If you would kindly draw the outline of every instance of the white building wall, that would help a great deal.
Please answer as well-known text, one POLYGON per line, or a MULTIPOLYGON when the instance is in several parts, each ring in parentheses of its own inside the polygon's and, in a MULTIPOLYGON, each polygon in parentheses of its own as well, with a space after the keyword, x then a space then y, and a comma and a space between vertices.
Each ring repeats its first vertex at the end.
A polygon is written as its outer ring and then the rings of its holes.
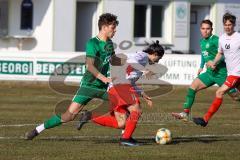
POLYGON ((21 38, 25 38, 22 42, 23 46, 22 47, 23 50, 40 51, 52 51, 53 41, 53 5, 52 0, 33 0, 34 7, 33 24, 33 28, 34 30, 30 32, 29 31, 21 30, 20 31, 21 7, 22 0, 9 0, 9 36, 0 40, 0 51, 3 50, 19 50, 18 48, 19 40, 17 40, 21 38))
POLYGON ((76 27, 75 29, 76 23, 76 0, 54 0, 54 22, 53 46, 53 50, 56 51, 75 51, 75 35, 76 27))
MULTIPOLYGON (((134 9, 135 1, 133 0, 105 0, 103 3, 103 12, 110 12, 117 15, 120 23, 118 27, 117 28, 117 32, 113 40, 116 44, 117 42, 117 52, 124 52, 122 51, 129 52, 134 52, 138 50, 142 50, 142 49, 147 46, 141 45, 136 46, 135 43, 136 43, 134 39, 134 9), (131 42, 131 47, 126 50, 123 47, 129 46, 130 44, 126 42, 121 48, 121 42, 122 42, 125 41, 131 42)), ((166 6, 166 10, 164 12, 163 34, 163 38, 159 38, 161 44, 172 44, 173 42, 173 26, 172 19, 168 17, 172 17, 173 13, 173 3, 168 3, 170 4, 166 6)), ((149 42, 152 42, 152 40, 156 40, 156 38, 152 39, 153 38, 147 39, 148 38, 144 39, 149 42)), ((164 0, 162 1, 165 2, 164 0)))
POLYGON ((173 45, 172 49, 174 50, 183 52, 188 53, 190 46, 189 47, 190 41, 189 43, 190 37, 190 3, 186 1, 179 1, 181 2, 174 1, 176 2, 172 2, 174 7, 173 8, 173 14, 172 19, 173 31, 172 29, 173 35, 173 39, 172 43, 173 45), (177 10, 180 8, 178 7, 182 8, 185 13, 183 19, 177 17, 178 15, 177 10))
POLYGON ((230 12, 236 16, 237 17, 237 21, 236 28, 235 26, 236 31, 240 31, 240 1, 238 0, 228 0, 230 1, 223 0, 219 0, 217 1, 216 12, 216 16, 217 14, 216 21, 216 26, 217 24, 216 30, 216 34, 220 35, 219 36, 223 34, 224 32, 222 18, 225 12, 230 12))
MULTIPOLYGON (((33 26, 34 30, 31 32, 20 30, 20 8, 22 0, 9 0, 9 36, 0 39, 0 51, 15 51, 19 50, 19 38, 24 38, 22 48, 23 50, 38 51, 75 51, 76 11, 76 0, 32 0, 34 5, 34 17, 33 26)), ((234 12, 238 18, 237 30, 240 28, 240 5, 239 0, 183 0, 181 1, 170 1, 169 5, 167 8, 165 22, 167 24, 164 28, 164 41, 160 42, 174 45, 172 49, 186 52, 189 50, 190 12, 190 3, 208 4, 211 3, 210 19, 213 21, 214 33, 220 35, 223 33, 222 16, 226 11, 227 9, 234 12), (186 23, 187 35, 181 36, 176 36, 176 29, 177 25, 176 20, 176 9, 175 4, 178 2, 183 2, 187 3, 187 19, 186 23)), ((99 2, 97 13, 97 16, 105 12, 110 12, 117 15, 120 23, 117 29, 117 32, 113 41, 117 43, 119 48, 119 44, 124 40, 128 40, 133 42, 133 45, 129 51, 129 52, 138 50, 143 48, 134 46, 134 39, 133 35, 134 23, 134 0, 103 0, 99 2)), ((97 35, 97 27, 94 29, 97 35)), ((97 19, 94 25, 97 26, 97 19)))
POLYGON ((105 0, 103 3, 103 12, 109 12, 114 14, 118 16, 119 24, 119 25, 117 28, 117 32, 113 40, 118 46, 117 51, 123 51, 119 48, 119 44, 124 40, 133 41, 134 36, 133 38, 134 20, 134 1, 132 0, 105 0))

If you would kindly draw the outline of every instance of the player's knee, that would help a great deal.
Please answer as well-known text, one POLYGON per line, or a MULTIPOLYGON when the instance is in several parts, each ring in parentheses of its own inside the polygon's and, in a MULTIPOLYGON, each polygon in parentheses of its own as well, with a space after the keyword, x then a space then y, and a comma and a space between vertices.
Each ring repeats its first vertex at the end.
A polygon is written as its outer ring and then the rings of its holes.
POLYGON ((120 129, 124 129, 125 127, 125 121, 118 121, 118 128, 120 129))
POLYGON ((195 85, 193 82, 189 88, 196 91, 197 89, 196 83, 195 85))
POLYGON ((225 92, 222 90, 217 90, 216 93, 216 97, 222 98, 225 92))
POLYGON ((189 88, 190 88, 196 92, 202 88, 202 86, 198 83, 199 82, 195 80, 191 85, 189 88))
POLYGON ((140 104, 136 104, 132 105, 129 109, 130 114, 133 110, 134 111, 142 113, 142 110, 140 104))
POLYGON ((136 108, 138 109, 135 109, 131 111, 130 110, 130 114, 134 112, 136 114, 140 115, 140 117, 142 113, 142 109, 140 108, 136 108))

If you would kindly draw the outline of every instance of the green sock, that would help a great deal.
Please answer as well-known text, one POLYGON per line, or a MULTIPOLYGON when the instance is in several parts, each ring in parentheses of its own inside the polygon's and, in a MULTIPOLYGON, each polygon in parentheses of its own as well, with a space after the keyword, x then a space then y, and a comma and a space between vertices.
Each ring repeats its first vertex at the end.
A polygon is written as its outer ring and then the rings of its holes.
POLYGON ((61 116, 59 115, 55 115, 53 116, 49 119, 44 122, 44 128, 47 129, 52 128, 58 126, 62 124, 61 120, 61 116))
POLYGON ((192 106, 195 99, 196 91, 191 88, 189 88, 187 93, 186 100, 183 106, 184 109, 190 110, 192 106))
POLYGON ((229 90, 228 93, 232 94, 233 93, 237 93, 238 92, 236 88, 233 88, 229 90))
POLYGON ((230 94, 234 94, 234 98, 232 98, 236 101, 240 101, 240 97, 239 92, 236 88, 233 88, 229 90, 228 93, 230 94))

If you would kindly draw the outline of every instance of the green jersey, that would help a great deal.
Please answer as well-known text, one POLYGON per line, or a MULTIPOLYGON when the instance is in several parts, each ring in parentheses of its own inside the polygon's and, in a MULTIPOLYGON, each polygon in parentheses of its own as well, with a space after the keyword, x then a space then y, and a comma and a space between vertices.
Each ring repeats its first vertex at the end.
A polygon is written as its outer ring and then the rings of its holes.
MULTIPOLYGON (((205 39, 206 38, 201 39, 200 41, 201 53, 203 57, 203 59, 206 63, 211 60, 212 61, 214 60, 218 52, 218 43, 219 37, 215 35, 211 35, 211 36, 205 39)), ((225 63, 223 58, 218 64, 215 70, 214 71, 210 68, 207 68, 207 72, 211 74, 227 74, 226 64, 225 63)))
MULTIPOLYGON (((102 74, 107 77, 110 67, 109 66, 109 60, 112 54, 113 56, 114 52, 114 49, 113 44, 111 40, 106 41, 106 42, 101 40, 97 37, 94 37, 89 40, 86 45, 86 57, 89 57, 94 59, 94 65, 97 70, 102 74)), ((86 71, 82 79, 81 84, 99 86, 107 86, 102 81, 96 78, 93 74, 88 71, 86 71)))

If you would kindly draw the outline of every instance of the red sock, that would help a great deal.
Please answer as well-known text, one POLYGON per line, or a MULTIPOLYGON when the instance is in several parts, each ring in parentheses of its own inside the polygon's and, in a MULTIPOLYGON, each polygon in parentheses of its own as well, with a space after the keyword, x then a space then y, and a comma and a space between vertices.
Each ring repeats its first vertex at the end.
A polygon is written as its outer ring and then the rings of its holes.
POLYGON ((184 112, 188 114, 190 113, 190 109, 184 109, 184 112))
POLYGON ((208 112, 204 115, 203 119, 204 117, 205 122, 208 122, 212 116, 213 116, 216 111, 217 113, 217 111, 221 105, 223 100, 222 98, 218 98, 216 97, 212 103, 209 109, 208 108, 208 112))
POLYGON ((141 114, 140 112, 136 111, 132 111, 129 116, 126 122, 126 125, 123 136, 122 137, 122 138, 127 139, 129 139, 132 135, 136 127, 136 125, 141 114))
POLYGON ((116 116, 110 115, 102 115, 104 116, 100 116, 92 118, 92 120, 93 122, 103 126, 106 126, 114 128, 118 128, 118 123, 115 117, 116 116))

